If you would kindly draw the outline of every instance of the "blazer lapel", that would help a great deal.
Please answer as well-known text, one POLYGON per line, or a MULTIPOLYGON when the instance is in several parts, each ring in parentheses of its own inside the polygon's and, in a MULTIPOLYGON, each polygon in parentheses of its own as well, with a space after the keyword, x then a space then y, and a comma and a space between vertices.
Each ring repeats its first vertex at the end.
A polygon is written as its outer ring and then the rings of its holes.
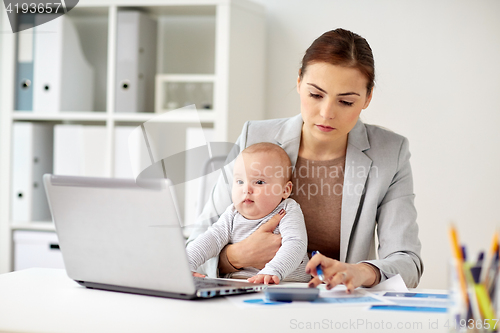
POLYGON ((289 118, 279 130, 275 137, 276 143, 282 147, 286 151, 290 158, 292 166, 295 167, 298 156, 298 153, 300 145, 301 134, 303 122, 301 114, 296 115, 296 116, 289 118))
POLYGON ((347 258, 350 238, 352 232, 355 226, 360 203, 365 191, 365 185, 373 161, 363 152, 370 148, 366 127, 359 119, 357 123, 349 133, 344 174, 344 182, 341 216, 340 262, 345 262, 347 258))
MULTIPOLYGON (((346 261, 350 237, 352 232, 355 227, 356 218, 359 208, 360 202, 364 193, 366 181, 373 161, 364 153, 370 146, 365 125, 360 119, 357 123, 349 133, 344 176, 344 183, 341 216, 341 230, 340 261, 344 262, 346 261)), ((300 143, 303 120, 300 113, 298 115, 288 119, 281 127, 274 139, 288 154, 291 160, 292 166, 296 165, 300 143)))

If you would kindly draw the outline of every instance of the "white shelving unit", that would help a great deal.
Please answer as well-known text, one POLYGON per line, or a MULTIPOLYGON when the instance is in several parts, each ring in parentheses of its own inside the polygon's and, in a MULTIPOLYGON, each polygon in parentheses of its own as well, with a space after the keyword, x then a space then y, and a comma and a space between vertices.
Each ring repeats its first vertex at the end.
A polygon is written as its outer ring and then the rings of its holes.
MULTIPOLYGON (((216 141, 235 141, 245 121, 263 118, 264 102, 265 38, 265 14, 262 6, 247 0, 148 0, 140 2, 136 0, 80 0, 77 6, 67 15, 74 20, 85 52, 96 73, 94 110, 75 112, 68 110, 54 114, 46 114, 14 110, 16 49, 16 34, 5 32, 11 30, 3 5, 0 12, 3 32, 0 36, 1 49, 0 60, 0 155, 0 274, 13 270, 14 255, 13 250, 13 231, 18 230, 54 231, 53 223, 41 221, 19 222, 11 220, 12 138, 12 127, 15 122, 41 122, 55 124, 105 125, 107 136, 106 143, 106 176, 114 177, 114 131, 117 126, 138 126, 158 115, 154 111, 141 113, 115 113, 115 98, 114 89, 117 25, 117 12, 122 9, 137 8, 156 18, 158 23, 157 64, 157 73, 173 77, 210 77, 213 82, 213 108, 209 110, 200 110, 199 115, 203 126, 214 129, 216 141)), ((176 128, 189 127, 190 116, 169 119, 176 128)), ((176 137, 172 144, 186 144, 176 137)))

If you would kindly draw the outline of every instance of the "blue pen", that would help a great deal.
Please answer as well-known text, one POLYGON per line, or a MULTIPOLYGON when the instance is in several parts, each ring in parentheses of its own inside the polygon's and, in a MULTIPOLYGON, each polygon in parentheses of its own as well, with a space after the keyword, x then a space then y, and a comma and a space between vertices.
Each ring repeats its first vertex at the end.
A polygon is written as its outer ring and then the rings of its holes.
MULTIPOLYGON (((318 277, 321 281, 324 281, 324 274, 320 264, 316 268, 317 273, 318 277)), ((320 253, 319 251, 312 251, 311 255, 313 256, 317 254, 321 254, 320 253)))

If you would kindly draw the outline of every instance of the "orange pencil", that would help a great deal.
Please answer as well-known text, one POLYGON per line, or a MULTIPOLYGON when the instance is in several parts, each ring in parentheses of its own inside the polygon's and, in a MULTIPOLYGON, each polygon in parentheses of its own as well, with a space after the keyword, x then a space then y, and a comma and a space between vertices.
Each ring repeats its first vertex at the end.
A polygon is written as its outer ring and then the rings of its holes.
POLYGON ((466 305, 469 302, 466 283, 463 268, 463 259, 462 252, 459 245, 457 233, 455 227, 451 224, 449 228, 449 233, 452 250, 454 257, 456 261, 457 269, 457 273, 459 280, 462 294, 466 305))
POLYGON ((495 256, 499 249, 498 234, 496 230, 493 236, 492 243, 490 251, 490 257, 488 258, 487 265, 485 268, 484 265, 481 274, 483 279, 481 280, 484 285, 486 286, 490 283, 489 278, 490 280, 490 271, 495 263, 495 256))

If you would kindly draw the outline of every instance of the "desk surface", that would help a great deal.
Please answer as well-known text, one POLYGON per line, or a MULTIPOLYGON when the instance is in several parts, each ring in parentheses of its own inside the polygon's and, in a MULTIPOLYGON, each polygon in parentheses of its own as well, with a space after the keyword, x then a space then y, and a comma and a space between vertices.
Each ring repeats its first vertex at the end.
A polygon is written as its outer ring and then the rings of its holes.
POLYGON ((192 332, 257 332, 318 331, 307 327, 311 325, 321 326, 319 331, 370 332, 369 325, 379 327, 378 332, 446 332, 445 324, 448 318, 444 313, 421 313, 366 310, 362 307, 346 307, 342 308, 325 305, 320 309, 302 308, 285 309, 278 306, 271 306, 259 308, 240 308, 226 298, 218 298, 207 300, 188 301, 87 289, 68 278, 64 270, 50 269, 30 269, 0 275, 0 332, 192 332), (396 329, 398 323, 415 328, 403 329, 396 329), (389 321, 392 330, 380 329, 380 324, 388 328, 389 321), (343 325, 345 329, 335 330, 335 324, 339 328, 343 325))

